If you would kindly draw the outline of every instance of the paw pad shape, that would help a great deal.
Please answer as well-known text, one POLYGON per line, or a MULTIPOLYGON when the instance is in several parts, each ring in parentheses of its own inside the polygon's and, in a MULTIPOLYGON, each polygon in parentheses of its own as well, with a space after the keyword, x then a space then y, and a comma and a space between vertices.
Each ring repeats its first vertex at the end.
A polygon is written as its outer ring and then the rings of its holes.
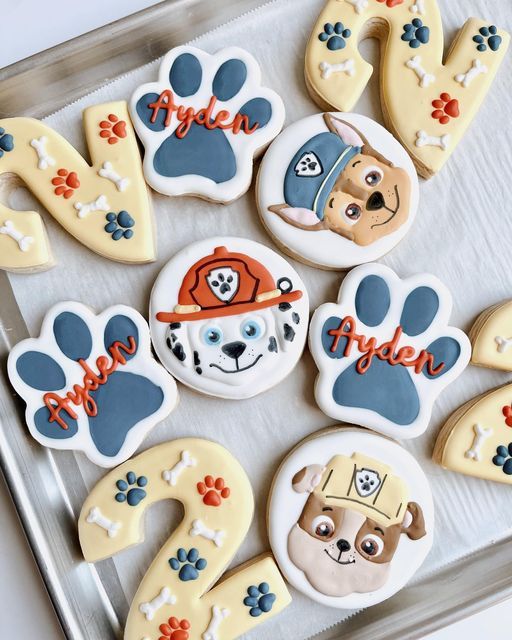
POLYGON ((179 619, 173 616, 168 619, 168 622, 160 625, 159 630, 162 635, 158 640, 189 640, 189 631, 191 627, 190 622, 186 619, 179 620, 179 619))
POLYGON ((497 466, 502 467, 502 471, 507 475, 512 475, 512 443, 509 443, 508 446, 501 445, 496 448, 496 454, 493 458, 493 463, 497 466))
POLYGON ((457 99, 453 99, 449 93, 442 93, 439 98, 433 101, 432 105, 435 109, 432 113, 432 118, 439 120, 440 124, 447 125, 451 120, 451 118, 458 118, 460 115, 459 102, 457 99))
POLYGON ((6 152, 11 152, 14 148, 14 140, 12 135, 7 133, 4 128, 0 127, 0 159, 4 154, 6 152))
POLYGON ((106 139, 109 144, 116 144, 121 139, 126 138, 127 134, 126 129, 126 123, 124 120, 120 120, 115 114, 109 114, 106 120, 102 120, 99 125, 100 129, 99 137, 106 139))
POLYGON ((311 350, 321 374, 315 388, 315 395, 320 408, 330 416, 376 429, 386 434, 404 438, 420 435, 428 425, 434 400, 443 388, 458 376, 469 362, 470 346, 468 338, 460 330, 447 326, 451 307, 451 296, 442 283, 432 276, 425 274, 401 281, 390 269, 381 265, 367 265, 353 269, 343 282, 337 304, 324 304, 315 312, 310 329, 311 350))
POLYGON ((502 42, 502 37, 498 35, 497 36, 498 30, 494 24, 489 26, 480 28, 478 34, 473 37, 473 41, 477 44, 476 49, 480 52, 486 52, 488 47, 494 52, 498 51, 502 42))
POLYGON ((179 548, 175 557, 174 557, 169 560, 169 564, 172 569, 179 572, 178 576, 181 581, 189 581, 196 580, 199 576, 199 572, 205 569, 207 565, 207 560, 203 558, 199 557, 199 551, 195 548, 191 548, 188 552, 183 548, 179 548))
POLYGON ((134 233, 132 228, 135 224, 134 220, 127 211, 123 210, 116 214, 110 211, 106 216, 107 223, 104 228, 104 230, 109 233, 114 241, 118 241, 122 238, 129 239, 133 237, 134 233))
POLYGON ((393 8, 398 5, 403 4, 404 0, 378 0, 378 2, 382 3, 386 3, 386 6, 389 8, 393 8))
POLYGON ((121 479, 116 482, 116 486, 119 491, 115 496, 115 500, 120 503, 125 502, 130 506, 136 507, 147 495, 146 491, 142 488, 147 486, 148 481, 146 476, 139 476, 138 478, 134 472, 131 471, 126 474, 126 480, 121 479))
POLYGON ((344 49, 346 45, 346 41, 352 34, 350 29, 344 27, 343 23, 338 22, 333 25, 332 23, 325 23, 323 32, 318 35, 318 37, 321 42, 325 42, 328 49, 334 51, 344 49))
POLYGON ((198 493, 203 497, 203 503, 209 506, 217 507, 221 505, 222 499, 226 499, 230 496, 230 491, 229 487, 225 486, 225 480, 221 477, 215 478, 209 475, 204 478, 204 481, 197 484, 198 493))
POLYGON ((62 195, 66 199, 68 199, 74 195, 75 190, 80 187, 80 182, 77 173, 73 171, 69 172, 68 170, 62 168, 57 171, 57 176, 50 180, 55 187, 54 192, 58 196, 62 195))
POLYGON ((512 427, 512 407, 511 405, 507 405, 503 407, 502 412, 505 418, 505 423, 508 427, 512 427))
POLYGON ((430 31, 429 27, 424 25, 422 19, 416 18, 410 23, 403 26, 404 32, 401 37, 402 41, 408 42, 409 46, 414 49, 418 48, 423 44, 428 44, 430 36, 430 31))
POLYGON ((193 194, 220 202, 228 202, 242 195, 249 187, 252 175, 252 163, 255 152, 270 142, 279 132, 284 121, 284 107, 280 98, 272 91, 260 85, 260 69, 252 56, 242 49, 232 47, 211 55, 193 47, 183 46, 172 50, 165 56, 160 69, 159 82, 146 84, 138 88, 132 97, 130 108, 135 127, 145 147, 144 171, 148 182, 158 191, 167 195, 193 194))
POLYGON ((259 617, 261 614, 270 612, 276 599, 275 594, 270 592, 270 587, 268 583, 263 582, 258 585, 251 585, 247 590, 248 596, 244 598, 243 604, 250 608, 249 613, 252 617, 259 617))

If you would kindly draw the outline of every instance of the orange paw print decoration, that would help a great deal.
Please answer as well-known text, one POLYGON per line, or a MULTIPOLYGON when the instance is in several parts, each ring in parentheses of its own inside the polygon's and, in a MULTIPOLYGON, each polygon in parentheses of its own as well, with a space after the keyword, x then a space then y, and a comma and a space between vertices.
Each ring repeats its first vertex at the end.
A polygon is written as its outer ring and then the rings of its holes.
POLYGON ((457 99, 453 99, 449 93, 442 93, 439 98, 433 101, 432 105, 435 109, 432 113, 432 118, 439 120, 440 124, 445 125, 449 123, 452 118, 458 118, 460 115, 459 101, 457 99))
POLYGON ((229 487, 225 486, 225 480, 221 477, 215 478, 208 474, 204 479, 204 481, 197 484, 198 493, 203 497, 204 504, 208 506, 219 507, 222 503, 222 499, 227 499, 230 495, 230 491, 229 487))
POLYGON ((191 626, 189 621, 185 619, 179 620, 175 617, 170 617, 168 622, 160 625, 159 629, 162 635, 158 640, 189 640, 189 630, 191 626))
POLYGON ((57 171, 57 176, 53 178, 51 182, 55 186, 54 193, 58 196, 62 195, 66 199, 68 199, 74 195, 74 191, 80 187, 80 182, 77 173, 73 171, 70 172, 66 169, 62 168, 57 171))
POLYGON ((126 122, 120 119, 115 115, 111 113, 108 116, 107 120, 102 120, 99 125, 101 130, 100 131, 99 136, 107 140, 109 144, 116 144, 119 139, 126 138, 127 134, 126 129, 126 122))

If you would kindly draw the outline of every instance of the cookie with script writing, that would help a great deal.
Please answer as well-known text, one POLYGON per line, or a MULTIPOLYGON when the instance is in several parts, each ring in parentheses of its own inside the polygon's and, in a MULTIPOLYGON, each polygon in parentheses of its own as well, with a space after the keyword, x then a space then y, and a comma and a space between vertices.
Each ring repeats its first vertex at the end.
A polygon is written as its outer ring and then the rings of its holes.
POLYGON ((309 336, 310 349, 320 372, 315 385, 315 397, 320 408, 331 417, 371 428, 393 437, 412 438, 424 432, 430 420, 433 403, 443 389, 460 375, 469 362, 471 351, 469 339, 461 330, 448 326, 452 303, 450 292, 437 278, 429 274, 418 274, 402 281, 390 268, 377 264, 369 264, 353 269, 346 277, 341 286, 337 303, 327 303, 320 306, 313 315, 309 336))
POLYGON ((83 451, 92 462, 104 467, 112 467, 127 460, 135 451, 151 428, 166 417, 176 407, 178 396, 175 380, 152 358, 149 329, 145 320, 135 309, 122 305, 113 306, 97 315, 81 303, 68 301, 55 305, 45 316, 40 337, 24 339, 11 350, 8 360, 8 375, 13 386, 26 403, 26 421, 32 435, 40 443, 51 448, 83 451))
POLYGON ((234 47, 224 49, 213 55, 191 46, 182 46, 173 49, 165 56, 161 64, 158 82, 145 84, 137 88, 131 99, 131 113, 135 128, 145 147, 144 172, 148 183, 156 190, 166 195, 196 195, 205 199, 225 203, 235 200, 246 192, 252 180, 253 157, 263 150, 282 128, 285 114, 283 102, 275 92, 261 85, 261 73, 258 63, 246 50, 234 47))

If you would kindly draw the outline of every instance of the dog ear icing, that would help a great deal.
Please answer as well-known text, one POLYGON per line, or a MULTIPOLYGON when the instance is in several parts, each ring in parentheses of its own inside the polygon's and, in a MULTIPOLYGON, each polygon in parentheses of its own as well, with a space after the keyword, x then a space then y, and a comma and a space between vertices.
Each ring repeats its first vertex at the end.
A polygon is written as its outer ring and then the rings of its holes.
POLYGON ((325 470, 325 467, 321 465, 310 465, 303 468, 295 474, 292 480, 292 487, 295 492, 300 493, 312 493, 321 481, 322 476, 325 470))
POLYGON ((273 205, 269 207, 269 210, 277 214, 286 222, 298 228, 309 231, 313 231, 327 229, 325 221, 319 219, 315 212, 309 209, 291 207, 285 203, 280 205, 273 205))
POLYGON ((402 533, 404 533, 412 540, 418 540, 426 535, 425 522, 423 512, 419 504, 415 502, 409 502, 407 508, 406 518, 408 514, 412 519, 410 523, 407 527, 402 526, 402 533))
POLYGON ((362 147, 368 144, 363 135, 354 127, 346 122, 334 117, 329 113, 324 113, 324 120, 329 131, 336 134, 348 145, 356 147, 362 147))

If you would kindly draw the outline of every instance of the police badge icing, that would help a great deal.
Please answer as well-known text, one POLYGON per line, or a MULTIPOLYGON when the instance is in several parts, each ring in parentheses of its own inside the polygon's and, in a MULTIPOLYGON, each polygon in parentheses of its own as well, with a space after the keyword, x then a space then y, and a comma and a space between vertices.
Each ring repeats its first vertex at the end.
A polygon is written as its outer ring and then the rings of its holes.
POLYGON ((307 334, 309 303, 305 286, 293 268, 273 251, 256 242, 240 238, 225 237, 196 242, 178 253, 164 268, 157 279, 151 295, 150 320, 152 339, 160 361, 179 380, 200 392, 229 399, 241 399, 254 396, 276 385, 292 371, 302 354, 307 334))
POLYGON ((265 226, 280 248, 298 260, 326 269, 342 269, 375 260, 390 251, 406 234, 414 221, 419 199, 417 175, 409 156, 396 139, 377 123, 361 115, 342 113, 325 113, 304 118, 285 129, 272 144, 263 160, 258 179, 257 196, 260 215, 265 226))
POLYGON ((285 577, 296 589, 322 604, 342 609, 358 609, 376 604, 390 597, 403 587, 422 564, 432 545, 434 512, 431 492, 425 475, 413 457, 395 442, 368 431, 342 426, 319 433, 303 442, 291 452, 280 467, 272 487, 268 511, 269 538, 274 555, 285 577))

